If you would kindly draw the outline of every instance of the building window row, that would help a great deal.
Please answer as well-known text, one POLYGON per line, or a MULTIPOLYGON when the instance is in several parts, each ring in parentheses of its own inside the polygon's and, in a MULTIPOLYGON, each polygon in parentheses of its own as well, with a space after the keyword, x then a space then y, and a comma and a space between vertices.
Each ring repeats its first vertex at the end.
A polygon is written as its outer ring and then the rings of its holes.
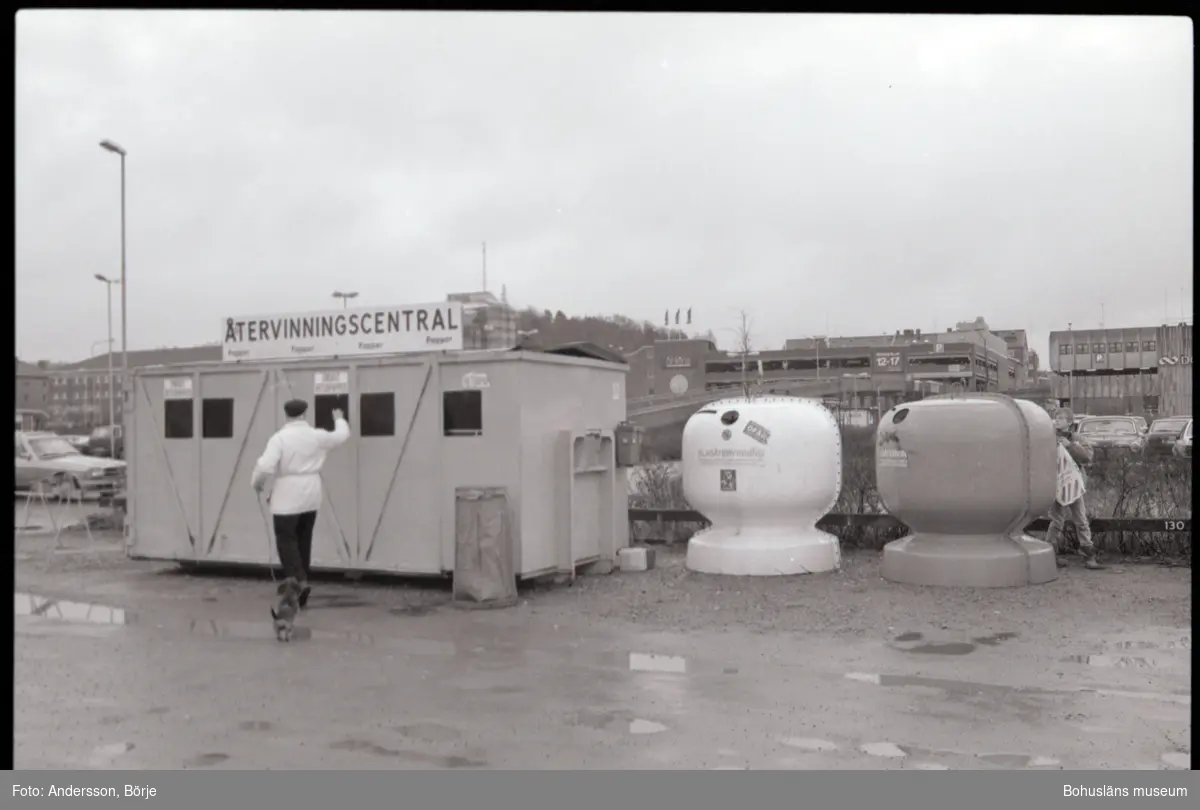
MULTIPOLYGON (((1139 344, 1136 340, 1123 343, 1117 342, 1088 344, 1086 343, 1076 344, 1074 354, 1086 355, 1093 352, 1100 353, 1118 353, 1123 351, 1131 353, 1139 352, 1139 344)), ((1157 343, 1154 339, 1141 342, 1141 351, 1150 352, 1157 352, 1157 343)), ((1061 344, 1060 349, 1060 355, 1072 355, 1072 344, 1061 344)))

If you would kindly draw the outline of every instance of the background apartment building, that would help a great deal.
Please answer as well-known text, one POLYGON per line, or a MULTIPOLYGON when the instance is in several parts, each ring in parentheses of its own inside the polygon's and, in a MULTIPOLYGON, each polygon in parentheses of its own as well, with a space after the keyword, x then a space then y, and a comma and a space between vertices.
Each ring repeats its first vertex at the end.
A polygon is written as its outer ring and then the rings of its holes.
MULTIPOLYGON (((121 355, 117 352, 113 357, 113 378, 111 388, 108 371, 109 361, 107 354, 98 355, 76 363, 58 365, 47 370, 48 381, 46 410, 51 428, 63 432, 84 432, 109 423, 109 404, 111 391, 116 423, 123 422, 121 355)), ((128 353, 129 368, 136 369, 178 363, 222 360, 221 345, 204 346, 132 351, 128 353)))
POLYGON ((16 378, 15 408, 19 410, 45 410, 49 403, 51 380, 46 364, 32 364, 23 362, 16 358, 15 374, 16 378))

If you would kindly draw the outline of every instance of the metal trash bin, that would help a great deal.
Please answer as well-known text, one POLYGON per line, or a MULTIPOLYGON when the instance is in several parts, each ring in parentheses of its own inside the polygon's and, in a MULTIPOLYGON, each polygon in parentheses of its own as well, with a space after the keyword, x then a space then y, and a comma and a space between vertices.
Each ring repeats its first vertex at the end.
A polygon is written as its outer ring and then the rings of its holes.
POLYGON ((618 424, 614 431, 616 439, 616 467, 629 467, 636 466, 641 463, 641 453, 645 431, 643 427, 627 421, 618 424))
POLYGON ((453 576, 453 600, 456 605, 467 607, 503 607, 515 604, 517 596, 514 555, 506 491, 502 488, 457 488, 456 493, 455 557, 453 576))

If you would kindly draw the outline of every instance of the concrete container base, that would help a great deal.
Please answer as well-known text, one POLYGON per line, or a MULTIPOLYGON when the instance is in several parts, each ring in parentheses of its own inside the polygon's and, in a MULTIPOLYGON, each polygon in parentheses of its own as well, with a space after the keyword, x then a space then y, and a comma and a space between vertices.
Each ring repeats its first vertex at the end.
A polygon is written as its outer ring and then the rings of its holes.
POLYGON ((814 528, 806 530, 789 527, 778 531, 758 529, 708 529, 696 534, 689 542, 686 563, 688 570, 700 573, 745 576, 780 576, 830 572, 840 566, 840 547, 838 538, 814 528))
POLYGON ((1049 544, 1026 536, 1011 537, 1000 535, 971 536, 935 534, 920 534, 906 537, 888 544, 883 551, 882 576, 889 581, 904 584, 952 587, 998 588, 1042 584, 1056 580, 1058 572, 1054 550, 1049 544))

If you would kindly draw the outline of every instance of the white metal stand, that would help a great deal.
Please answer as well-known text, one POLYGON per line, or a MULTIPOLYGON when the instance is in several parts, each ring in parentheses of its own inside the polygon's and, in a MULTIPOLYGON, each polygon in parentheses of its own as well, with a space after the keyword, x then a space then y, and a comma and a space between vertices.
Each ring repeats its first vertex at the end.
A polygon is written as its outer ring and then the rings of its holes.
MULTIPOLYGON (((26 496, 21 523, 16 529, 20 531, 29 529, 29 517, 32 506, 36 501, 46 513, 55 531, 54 540, 57 548, 63 548, 61 537, 67 523, 56 514, 56 508, 61 509, 75 505, 84 506, 82 492, 74 493, 65 473, 58 472, 36 482, 30 489, 26 496)), ((94 541, 86 513, 83 522, 89 541, 94 541)))

